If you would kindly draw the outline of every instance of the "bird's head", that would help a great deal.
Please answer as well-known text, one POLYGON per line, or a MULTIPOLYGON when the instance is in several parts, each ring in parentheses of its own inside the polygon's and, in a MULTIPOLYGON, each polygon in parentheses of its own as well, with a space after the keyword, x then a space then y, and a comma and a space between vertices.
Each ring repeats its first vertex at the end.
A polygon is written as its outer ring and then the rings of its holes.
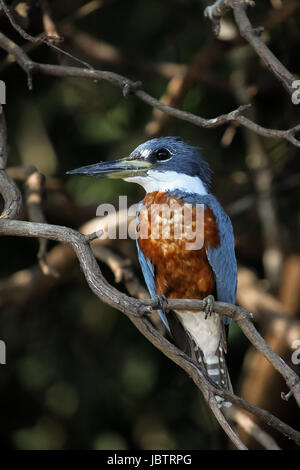
POLYGON ((208 164, 203 160, 199 149, 184 142, 181 138, 175 137, 163 137, 150 140, 140 145, 126 158, 121 159, 108 162, 100 162, 96 164, 86 166, 67 172, 67 174, 75 174, 98 177, 119 178, 129 182, 135 182, 143 186, 147 192, 156 191, 165 191, 177 189, 189 192, 195 192, 204 194, 209 191, 211 176, 208 164))

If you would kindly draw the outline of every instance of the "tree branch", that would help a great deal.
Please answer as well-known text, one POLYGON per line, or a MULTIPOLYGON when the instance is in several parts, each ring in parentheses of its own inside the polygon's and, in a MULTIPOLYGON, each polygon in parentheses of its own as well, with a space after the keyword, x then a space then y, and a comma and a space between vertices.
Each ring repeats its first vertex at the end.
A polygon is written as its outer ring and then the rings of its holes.
MULTIPOLYGON (((238 441, 224 423, 218 410, 215 406, 215 401, 214 397, 216 394, 254 414, 265 422, 293 440, 300 445, 300 433, 296 431, 268 412, 259 408, 232 394, 216 387, 209 377, 201 370, 199 365, 161 335, 144 315, 159 307, 156 300, 140 300, 129 297, 108 284, 102 274, 85 236, 70 228, 46 224, 10 220, 0 221, 0 234, 7 235, 37 237, 43 237, 70 244, 75 251, 86 279, 92 291, 103 301, 126 314, 142 334, 156 347, 164 354, 188 373, 201 391, 223 429, 237 445, 238 441)), ((251 314, 240 307, 216 301, 215 308, 215 313, 224 314, 235 320, 255 347, 262 352, 289 383, 293 385, 293 394, 300 404, 299 385, 299 378, 266 344, 250 321, 251 314)), ((204 306, 202 300, 176 299, 169 299, 169 308, 193 309, 202 310, 204 306)), ((245 448, 240 442, 239 448, 245 448)))
POLYGON ((23 49, 7 37, 2 33, 0 31, 0 47, 6 51, 9 54, 14 57, 19 66, 24 70, 27 76, 27 85, 30 90, 32 90, 32 75, 34 64, 33 62, 23 50, 23 49))
MULTIPOLYGON (((46 219, 44 215, 42 206, 45 194, 45 176, 39 172, 34 166, 28 175, 25 182, 25 198, 29 221, 46 223, 46 219)), ((44 275, 58 276, 58 273, 47 264, 47 245, 48 240, 43 238, 39 238, 39 243, 38 260, 44 275)))
MULTIPOLYGON (((3 113, 1 108, 0 133, 0 192, 4 199, 4 209, 1 215, 0 226, 0 234, 14 236, 34 237, 54 240, 70 245, 75 252, 88 284, 98 298, 127 315, 130 320, 143 335, 160 351, 189 374, 203 395, 219 423, 238 449, 247 449, 229 424, 217 404, 215 396, 218 395, 252 413, 266 423, 300 444, 300 434, 267 411, 257 407, 233 394, 218 387, 203 370, 201 365, 193 360, 162 336, 146 316, 161 306, 156 299, 138 299, 130 297, 111 286, 103 276, 92 251, 88 237, 70 228, 42 223, 7 220, 16 217, 21 206, 21 197, 18 189, 5 172, 6 160, 6 131, 3 113)), ((244 105, 231 112, 212 119, 207 119, 165 105, 141 89, 141 84, 116 73, 85 68, 59 66, 32 62, 20 47, 0 33, 0 46, 15 57, 17 62, 27 73, 29 86, 31 86, 31 73, 37 71, 52 76, 88 78, 94 80, 105 80, 120 88, 125 96, 133 94, 149 105, 177 118, 205 128, 214 128, 229 122, 235 122, 264 136, 284 138, 299 147, 300 143, 296 138, 296 134, 300 129, 300 125, 281 131, 263 128, 241 114, 250 105, 244 105)), ((216 301, 215 313, 225 315, 235 320, 250 341, 269 361, 282 376, 300 407, 300 385, 299 378, 291 368, 269 347, 253 325, 250 313, 241 307, 216 301)), ((200 311, 204 308, 203 301, 190 299, 169 299, 168 303, 169 309, 194 309, 200 311)), ((10 13, 6 12, 13 26, 25 37, 26 33, 13 23, 10 13)), ((5 12, 6 3, 1 0, 0 2, 5 12)), ((221 5, 222 0, 215 2, 221 5)))
POLYGON ((9 178, 5 170, 7 161, 7 135, 5 118, 3 108, 0 104, 0 193, 4 200, 4 207, 0 216, 0 218, 17 218, 21 209, 22 201, 21 194, 17 186, 11 178, 9 178))
POLYGON ((225 15, 233 6, 235 4, 239 2, 241 3, 248 4, 252 6, 254 5, 254 0, 217 0, 210 6, 206 7, 204 11, 204 15, 212 21, 214 26, 214 32, 217 37, 220 32, 220 21, 221 17, 225 15))
MULTIPOLYGON (((186 371, 193 379, 203 395, 219 423, 232 441, 240 449, 245 449, 245 447, 228 423, 218 407, 214 397, 217 394, 253 413, 284 434, 300 443, 300 434, 266 411, 260 409, 236 396, 217 387, 198 363, 194 361, 173 345, 156 330, 145 315, 159 308, 157 300, 138 300, 120 292, 109 284, 103 276, 91 249, 87 236, 69 228, 41 223, 26 222, 15 220, 6 220, 0 220, 0 234, 7 235, 43 238, 59 241, 71 245, 77 255, 81 268, 92 291, 103 301, 126 314, 143 335, 164 354, 186 371)), ((220 302, 216 302, 214 312, 231 317, 235 320, 252 343, 273 365, 285 379, 296 400, 300 404, 300 393, 299 378, 270 347, 266 344, 253 325, 250 319, 252 315, 241 307, 220 302)), ((175 309, 179 308, 203 310, 203 301, 190 299, 169 299, 169 309, 175 309)), ((5 137, 2 141, 2 155, 5 154, 6 135, 5 127, 1 129, 0 135, 5 137)), ((10 185, 0 188, 9 201, 7 194, 10 185)), ((18 210, 21 205, 21 200, 16 205, 18 210)), ((2 172, 6 175, 4 168, 2 172)))
MULTIPOLYGON (((265 64, 268 69, 273 73, 283 85, 291 96, 295 90, 292 85, 296 78, 277 58, 263 41, 261 35, 263 28, 254 28, 251 24, 246 12, 247 6, 254 6, 255 2, 252 0, 216 0, 213 5, 206 7, 203 14, 212 21, 214 25, 214 31, 217 36, 220 31, 220 18, 232 8, 235 20, 241 35, 253 48, 265 64)), ((300 130, 299 126, 293 135, 300 130)))
POLYGON ((84 61, 74 56, 68 52, 64 50, 55 44, 58 40, 58 35, 50 36, 46 35, 48 34, 43 34, 35 37, 27 33, 15 20, 9 8, 4 0, 0 0, 0 5, 8 18, 13 28, 26 40, 35 43, 43 43, 52 48, 63 54, 80 63, 85 67, 92 69, 91 65, 84 61))
POLYGON ((59 66, 47 64, 42 64, 34 63, 35 69, 47 75, 66 77, 76 77, 103 80, 107 81, 122 89, 127 89, 145 103, 166 113, 173 117, 189 122, 199 127, 208 128, 215 128, 230 122, 237 122, 243 126, 259 134, 267 137, 282 138, 287 140, 296 146, 300 148, 300 142, 295 136, 300 129, 300 124, 288 130, 278 130, 265 128, 244 117, 242 114, 250 105, 243 105, 230 112, 211 119, 206 119, 191 113, 174 108, 164 104, 141 89, 138 82, 134 82, 125 77, 115 73, 111 72, 96 70, 88 70, 75 67, 65 66, 59 66))
POLYGON ((295 90, 292 85, 296 79, 277 58, 263 41, 260 36, 261 30, 253 28, 246 13, 246 5, 238 5, 233 6, 233 13, 241 35, 254 49, 270 71, 274 74, 287 90, 291 96, 295 90))
POLYGON ((246 413, 239 410, 234 406, 233 406, 225 410, 225 414, 226 418, 234 421, 250 436, 254 438, 258 442, 266 449, 271 450, 281 450, 272 436, 267 433, 254 422, 246 413))
POLYGON ((24 69, 27 74, 29 87, 32 88, 32 81, 31 77, 32 73, 38 71, 44 74, 52 76, 70 78, 68 77, 87 78, 93 80, 104 80, 118 87, 122 90, 124 96, 134 95, 145 103, 171 116, 182 120, 203 128, 215 128, 233 122, 237 123, 265 137, 280 138, 284 139, 296 146, 300 148, 300 142, 295 135, 300 131, 300 124, 289 129, 285 130, 280 130, 265 128, 243 116, 243 112, 251 106, 250 104, 240 106, 236 109, 226 114, 219 115, 218 117, 207 119, 185 111, 166 105, 141 89, 141 82, 134 82, 126 77, 113 72, 76 67, 45 64, 31 61, 22 49, 1 33, 0 34, 0 46, 15 57, 19 65, 24 69))

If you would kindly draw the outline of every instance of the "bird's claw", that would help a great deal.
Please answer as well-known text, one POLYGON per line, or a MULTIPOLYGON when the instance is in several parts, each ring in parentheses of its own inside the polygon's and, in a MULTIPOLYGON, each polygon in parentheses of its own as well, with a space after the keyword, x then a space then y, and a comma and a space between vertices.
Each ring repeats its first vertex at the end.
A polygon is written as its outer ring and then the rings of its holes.
POLYGON ((154 307, 155 311, 157 309, 162 310, 165 314, 168 309, 168 299, 162 294, 158 294, 151 300, 153 300, 157 303, 153 305, 153 306, 146 303, 142 303, 138 309, 136 313, 136 316, 141 317, 149 315, 151 315, 154 307))
POLYGON ((204 308, 205 318, 206 319, 211 315, 214 309, 214 306, 215 300, 213 295, 209 295, 203 299, 204 304, 204 308))
POLYGON ((160 310, 161 310, 165 313, 168 309, 168 300, 166 296, 162 294, 157 294, 155 298, 155 299, 157 302, 160 310))

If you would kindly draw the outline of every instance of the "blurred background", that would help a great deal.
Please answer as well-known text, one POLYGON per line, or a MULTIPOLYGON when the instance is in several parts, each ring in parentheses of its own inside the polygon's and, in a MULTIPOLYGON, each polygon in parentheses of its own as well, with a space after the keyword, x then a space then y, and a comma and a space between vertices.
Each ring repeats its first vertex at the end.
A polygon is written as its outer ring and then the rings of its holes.
MULTIPOLYGON (((27 89, 25 73, 1 51, 0 71, 7 88, 6 116, 8 129, 9 173, 25 191, 28 166, 34 165, 46 177, 43 211, 48 222, 78 228, 95 216, 97 206, 103 202, 117 204, 119 195, 128 194, 130 204, 140 200, 144 194, 137 186, 118 181, 65 176, 67 170, 98 161, 126 156, 140 143, 152 137, 164 135, 179 135, 194 145, 198 145, 213 170, 213 191, 231 216, 236 236, 236 251, 240 269, 239 276, 238 302, 254 312, 256 325, 267 341, 292 367, 293 340, 299 339, 300 283, 299 224, 300 170, 299 149, 286 141, 263 138, 234 124, 206 130, 161 114, 132 96, 125 99, 119 89, 108 83, 34 75, 32 92, 27 89)), ((0 338, 7 344, 7 364, 0 366, 0 440, 2 449, 226 449, 230 445, 193 383, 186 374, 155 349, 121 313, 100 302, 89 289, 71 249, 51 242, 48 246, 48 263, 56 272, 44 275, 37 261, 38 240, 1 237, 0 338)), ((246 103, 254 104, 246 115, 265 126, 277 129, 292 127, 299 122, 299 111, 281 85, 265 67, 255 53, 240 37, 231 14, 224 18, 219 39, 214 38, 210 22, 202 16, 207 2, 196 0, 166 0, 18 1, 9 2, 19 24, 34 36, 46 31, 65 39, 58 45, 98 69, 114 71, 135 80, 142 80, 145 91, 171 105, 210 119, 246 103)), ((252 402, 268 409, 295 428, 300 420, 294 400, 282 401, 280 393, 287 390, 281 378, 251 346, 234 323, 230 331, 228 362, 235 392, 252 402)), ((264 26, 263 38, 275 54, 293 74, 299 74, 300 14, 299 1, 261 0, 248 12, 254 26, 264 26)), ((33 59, 38 62, 83 66, 47 46, 24 42, 2 13, 0 20, 1 31, 22 46, 33 59)), ((142 280, 137 261, 134 241, 110 241, 108 249, 130 262, 135 274, 142 280)), ((98 261, 107 280, 126 293, 126 281, 118 279, 106 263, 98 261)), ((293 443, 274 434, 282 448, 293 448, 293 443)), ((260 446, 245 434, 242 439, 253 449, 260 446)), ((25 204, 21 218, 26 220, 28 215, 25 204)))

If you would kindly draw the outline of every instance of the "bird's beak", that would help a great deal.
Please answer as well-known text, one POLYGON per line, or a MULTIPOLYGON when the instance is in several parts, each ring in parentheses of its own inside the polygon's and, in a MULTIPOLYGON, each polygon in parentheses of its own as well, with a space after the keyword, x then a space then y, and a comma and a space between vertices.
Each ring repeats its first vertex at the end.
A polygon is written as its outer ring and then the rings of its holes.
POLYGON ((76 174, 80 175, 96 177, 101 178, 107 177, 108 178, 120 178, 122 179, 134 176, 143 176, 147 174, 147 170, 151 168, 151 164, 149 162, 141 160, 135 160, 127 158, 108 162, 100 162, 96 164, 85 166, 66 172, 68 174, 76 174))

